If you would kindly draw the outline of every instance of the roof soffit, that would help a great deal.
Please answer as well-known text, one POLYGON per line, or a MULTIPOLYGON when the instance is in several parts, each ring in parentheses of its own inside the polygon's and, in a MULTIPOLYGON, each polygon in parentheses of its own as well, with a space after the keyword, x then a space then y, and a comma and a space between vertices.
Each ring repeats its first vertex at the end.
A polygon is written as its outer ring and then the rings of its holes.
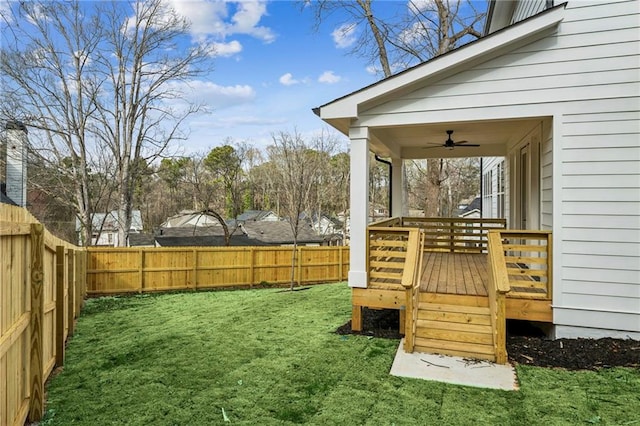
POLYGON ((320 118, 347 135, 348 126, 357 119, 359 113, 415 90, 436 82, 446 77, 510 51, 543 37, 553 32, 564 17, 565 3, 534 16, 455 50, 414 67, 324 105, 319 108, 320 118))

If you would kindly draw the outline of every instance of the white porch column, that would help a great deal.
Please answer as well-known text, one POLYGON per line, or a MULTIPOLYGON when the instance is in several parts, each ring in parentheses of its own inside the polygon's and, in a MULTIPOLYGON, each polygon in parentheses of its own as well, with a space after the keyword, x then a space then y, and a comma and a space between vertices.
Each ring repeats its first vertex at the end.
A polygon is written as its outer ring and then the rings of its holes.
POLYGON ((366 266, 367 238, 366 229, 368 224, 369 202, 369 151, 368 128, 352 128, 349 133, 350 139, 350 267, 348 281, 350 287, 366 288, 368 283, 366 266))
POLYGON ((404 168, 404 163, 403 159, 393 158, 391 159, 392 165, 392 189, 391 209, 390 216, 395 217, 408 216, 408 207, 406 203, 406 195, 404 192, 404 181, 405 177, 404 168))

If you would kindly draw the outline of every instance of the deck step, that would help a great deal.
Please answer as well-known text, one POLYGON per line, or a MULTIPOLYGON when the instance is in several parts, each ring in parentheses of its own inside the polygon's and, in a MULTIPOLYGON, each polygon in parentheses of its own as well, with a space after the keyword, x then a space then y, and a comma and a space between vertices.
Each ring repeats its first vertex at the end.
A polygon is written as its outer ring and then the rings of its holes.
POLYGON ((421 299, 418 308, 415 338, 415 351, 420 352, 459 356, 495 361, 495 351, 493 343, 494 333, 491 325, 490 312, 486 298, 471 297, 451 295, 431 295, 421 299))
POLYGON ((431 353, 464 357, 473 358, 495 360, 495 354, 493 349, 491 346, 485 345, 462 343, 429 339, 416 338, 415 352, 431 353))

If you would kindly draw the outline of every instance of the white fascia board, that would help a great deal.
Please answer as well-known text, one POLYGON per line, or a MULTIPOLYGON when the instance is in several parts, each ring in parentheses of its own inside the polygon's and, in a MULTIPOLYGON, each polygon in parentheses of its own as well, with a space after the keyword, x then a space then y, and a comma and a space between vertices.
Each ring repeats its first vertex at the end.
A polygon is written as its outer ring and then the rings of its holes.
POLYGON ((319 117, 332 125, 337 124, 341 120, 351 120, 357 118, 360 106, 365 103, 373 107, 377 98, 383 99, 392 92, 404 90, 413 85, 419 85, 423 81, 433 76, 444 73, 450 69, 478 59, 497 51, 502 51, 510 45, 519 43, 559 24, 564 19, 564 7, 558 7, 531 18, 527 19, 505 29, 414 67, 351 94, 335 100, 319 108, 319 117))

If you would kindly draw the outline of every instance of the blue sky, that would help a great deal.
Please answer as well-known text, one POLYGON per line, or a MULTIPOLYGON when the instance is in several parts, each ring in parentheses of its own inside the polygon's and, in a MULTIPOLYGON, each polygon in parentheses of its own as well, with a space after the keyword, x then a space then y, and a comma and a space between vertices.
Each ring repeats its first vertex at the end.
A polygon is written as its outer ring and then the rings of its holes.
MULTIPOLYGON (((192 21, 192 38, 207 37, 218 45, 213 71, 208 77, 192 83, 195 97, 207 104, 212 111, 208 114, 191 117, 187 123, 191 131, 189 140, 184 143, 187 152, 202 151, 222 143, 227 137, 262 147, 269 145, 273 132, 297 130, 305 136, 321 130, 326 125, 312 113, 311 109, 376 81, 378 77, 368 70, 365 59, 347 54, 351 46, 347 41, 332 34, 343 18, 335 17, 322 26, 318 32, 313 32, 313 20, 309 11, 301 12, 299 4, 290 1, 214 3, 203 1, 173 1, 177 11, 192 21)), ((406 7, 406 1, 389 1, 382 4, 386 8, 406 7)))
MULTIPOLYGON (((301 1, 278 1, 164 0, 191 23, 190 34, 182 40, 184 46, 205 41, 215 46, 213 54, 214 71, 185 83, 175 83, 177 88, 185 89, 188 99, 206 106, 208 112, 189 116, 183 124, 189 135, 187 141, 176 141, 177 154, 204 153, 230 139, 263 148, 272 143, 272 135, 281 131, 297 131, 307 138, 323 130, 334 131, 312 113, 312 109, 377 81, 381 75, 374 73, 366 59, 349 54, 356 35, 337 30, 340 25, 351 23, 347 15, 334 14, 315 32, 312 11, 301 9, 301 1)), ((376 16, 406 12, 410 0, 381 0, 372 2, 376 16)), ((432 7, 433 0, 412 0, 414 7, 432 7)), ((0 0, 0 11, 6 11, 10 3, 0 0)), ((486 2, 475 0, 474 4, 483 9, 486 2)), ((340 136, 345 148, 347 139, 340 136)))

